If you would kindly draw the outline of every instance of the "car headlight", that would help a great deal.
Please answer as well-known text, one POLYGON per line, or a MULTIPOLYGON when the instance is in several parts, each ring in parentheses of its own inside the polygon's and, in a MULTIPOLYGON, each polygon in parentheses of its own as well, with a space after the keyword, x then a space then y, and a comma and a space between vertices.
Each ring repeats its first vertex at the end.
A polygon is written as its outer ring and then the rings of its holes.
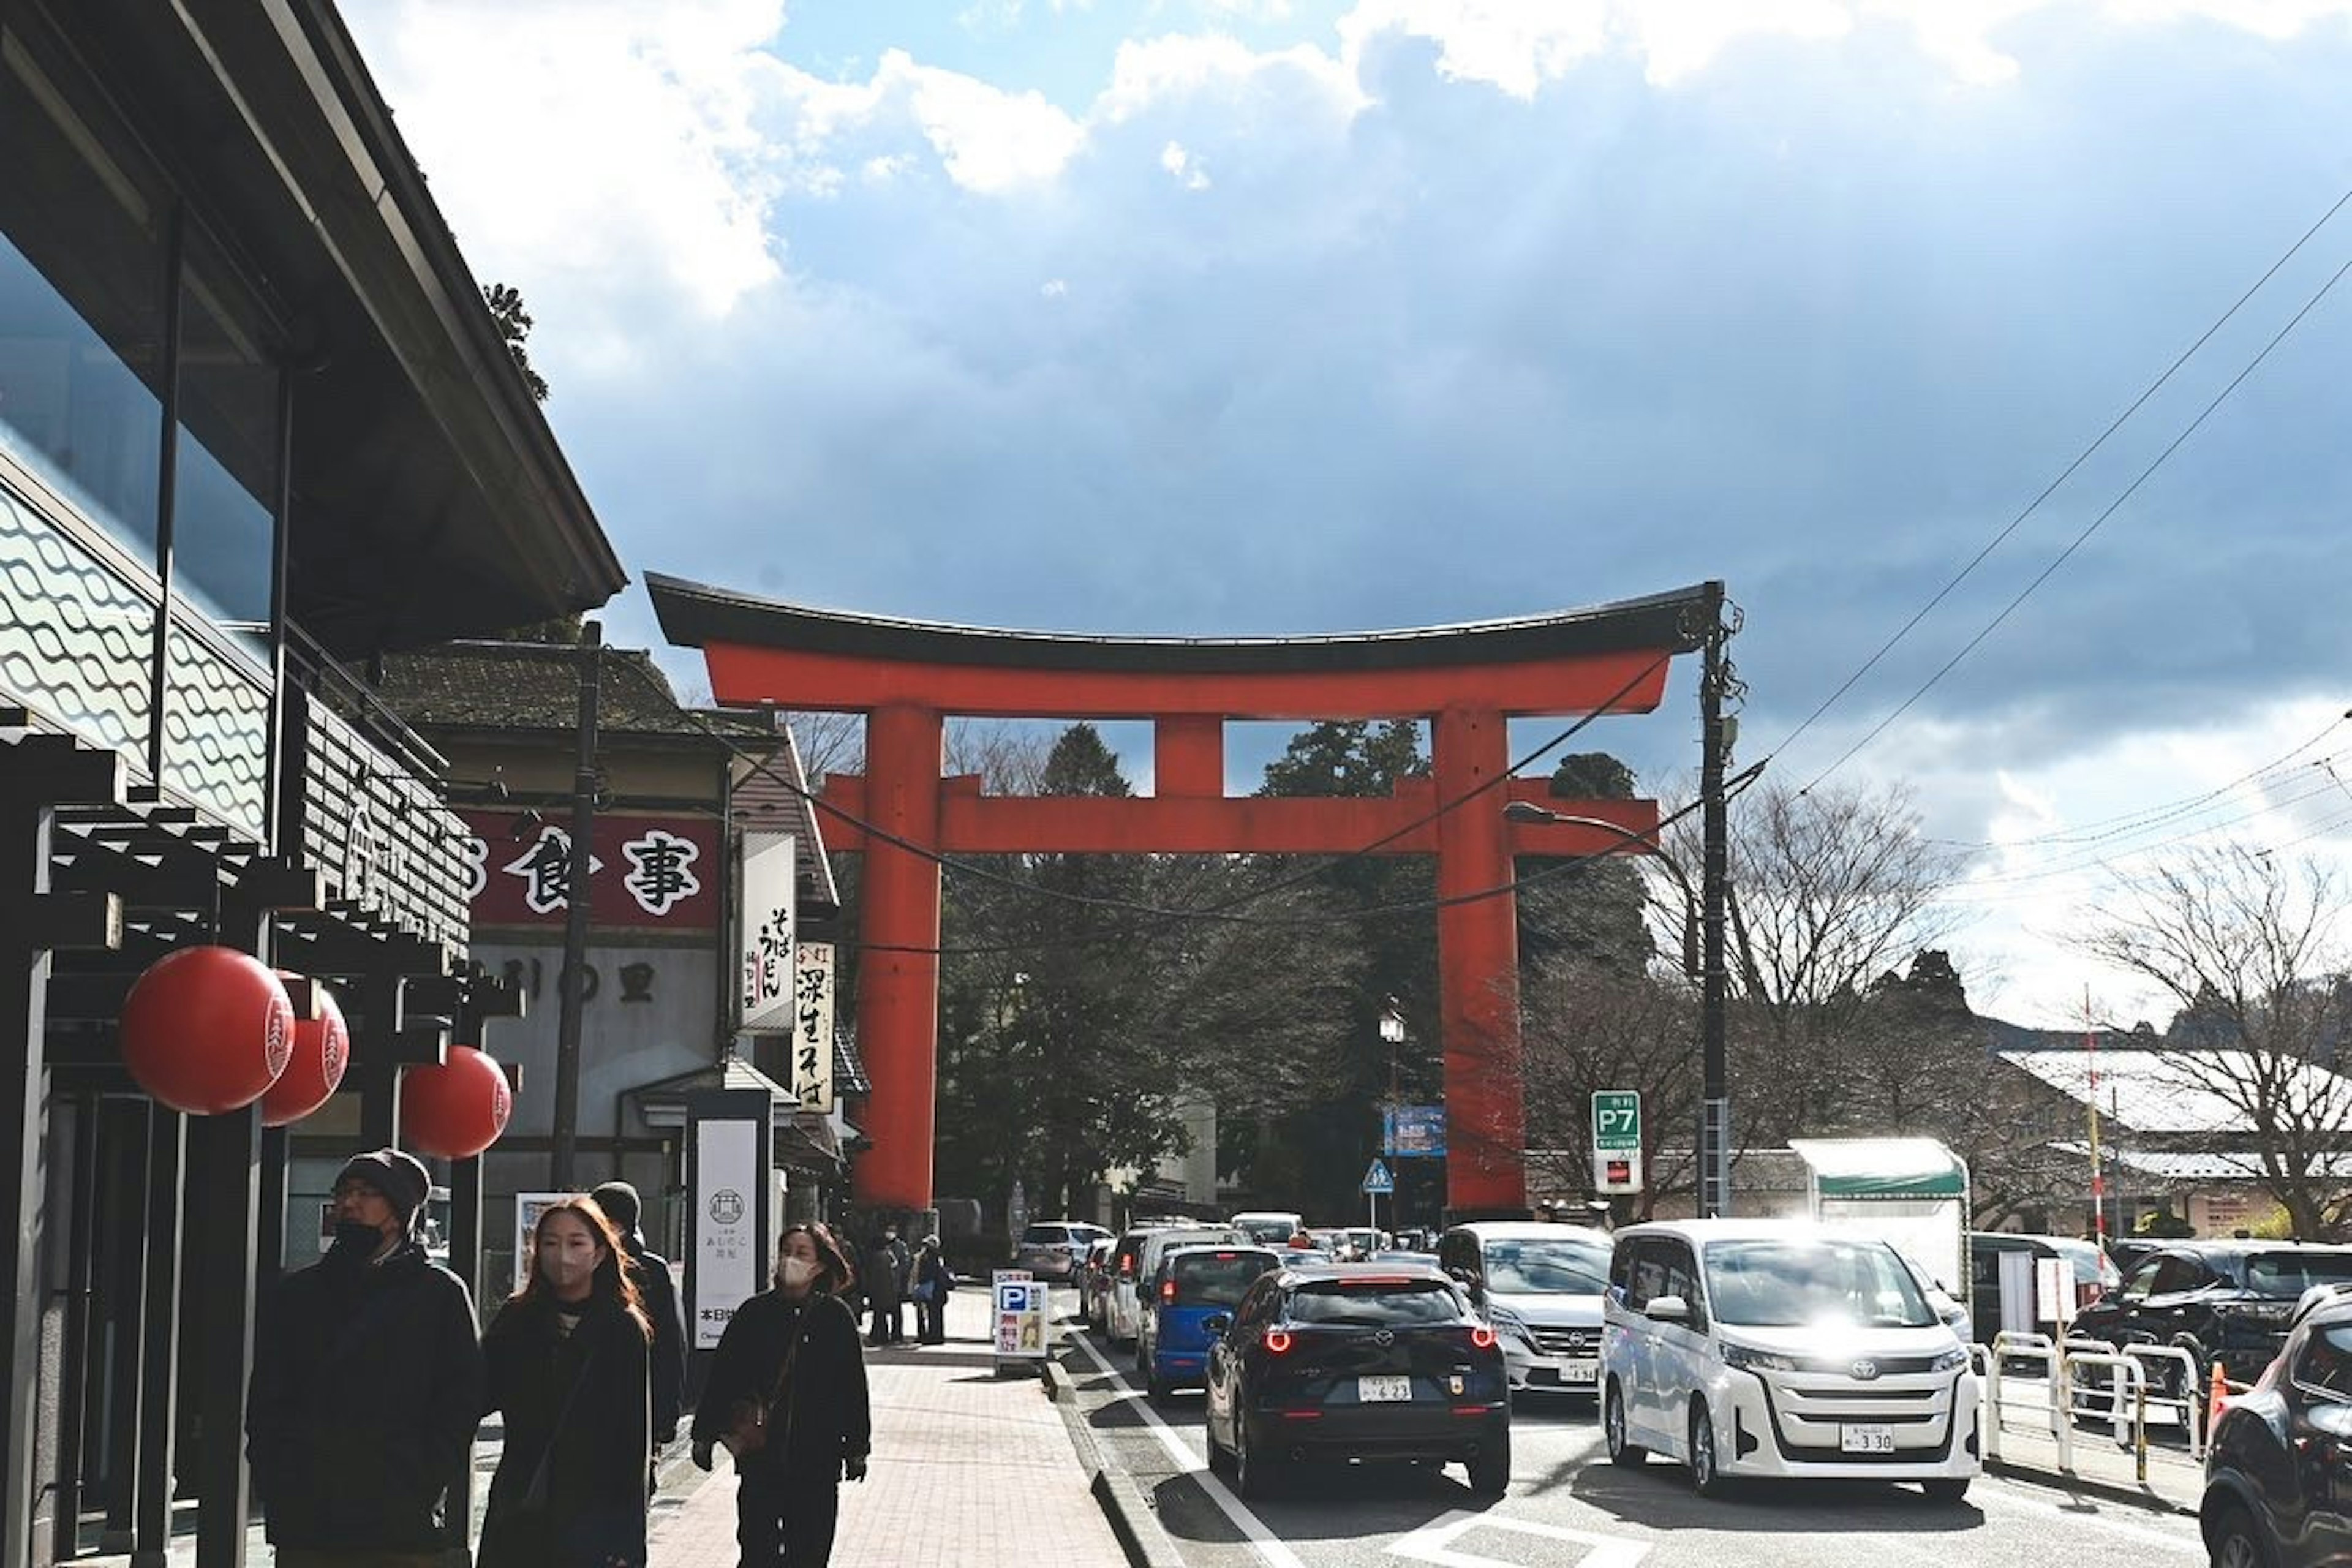
POLYGON ((1514 1310, 1490 1304, 1487 1312, 1488 1321, 1498 1332, 1512 1335, 1532 1349, 1535 1343, 1532 1330, 1522 1317, 1514 1310))
POLYGON ((1971 1359, 1969 1350, 1960 1346, 1956 1346, 1937 1356, 1930 1364, 1929 1370, 1934 1373, 1945 1373, 1958 1371, 1969 1365, 1971 1359))
POLYGON ((1727 1366, 1745 1370, 1791 1373, 1802 1370, 1804 1365, 1801 1359, 1791 1355, 1753 1349, 1726 1342, 1722 1347, 1722 1360, 1727 1366))

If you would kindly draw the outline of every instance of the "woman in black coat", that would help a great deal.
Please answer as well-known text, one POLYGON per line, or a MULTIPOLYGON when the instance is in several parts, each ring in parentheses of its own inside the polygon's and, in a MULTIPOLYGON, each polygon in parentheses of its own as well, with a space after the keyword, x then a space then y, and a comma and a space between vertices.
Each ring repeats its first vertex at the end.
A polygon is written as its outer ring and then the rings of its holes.
POLYGON ((953 1273, 945 1261, 940 1237, 929 1235, 923 1238, 914 1259, 910 1292, 916 1303, 919 1343, 933 1345, 945 1343, 944 1311, 947 1296, 954 1288, 953 1273))
POLYGON ((533 1232, 531 1267, 521 1289, 503 1305, 483 1339, 488 1409, 505 1415, 504 1447, 490 1489, 478 1558, 478 1568, 638 1568, 646 1562, 646 1454, 649 1451, 648 1321, 622 1266, 620 1237, 591 1199, 572 1196, 542 1212, 533 1232))
POLYGON ((871 1433, 867 1387, 856 1320, 841 1298, 855 1281, 855 1271, 824 1226, 803 1223, 784 1230, 773 1289, 748 1299, 731 1317, 717 1348, 693 1421, 693 1459, 707 1469, 712 1466, 714 1444, 743 1426, 741 1413, 754 1405, 768 1412, 757 1448, 737 1455, 739 1540, 742 1568, 824 1568, 829 1558, 836 1525, 839 1481, 865 1479, 871 1433))

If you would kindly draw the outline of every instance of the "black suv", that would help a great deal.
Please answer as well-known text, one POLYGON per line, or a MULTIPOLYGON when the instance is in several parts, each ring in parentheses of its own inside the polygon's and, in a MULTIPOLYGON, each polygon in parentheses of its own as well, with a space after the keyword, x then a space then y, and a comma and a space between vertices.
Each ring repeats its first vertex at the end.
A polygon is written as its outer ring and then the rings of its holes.
POLYGON ((2211 1563, 2219 1568, 2293 1568, 2352 1561, 2352 1298, 2336 1297, 2310 1309, 2252 1392, 2232 1397, 2211 1434, 2200 1520, 2211 1563))
MULTIPOLYGON (((2309 1287, 2352 1279, 2352 1248, 2245 1239, 2174 1242, 2144 1258, 2128 1272, 2120 1287, 2078 1314, 2070 1336, 2116 1344, 2146 1343, 2185 1349, 2199 1370, 2200 1386, 2216 1360, 2224 1364, 2231 1381, 2251 1383, 2277 1353, 2299 1300, 2309 1287)), ((2172 1398, 2183 1396, 2179 1363, 2167 1360, 2149 1368, 2151 1386, 2172 1398)), ((2105 1369, 2082 1369, 2084 1381, 2105 1385, 2105 1369)))

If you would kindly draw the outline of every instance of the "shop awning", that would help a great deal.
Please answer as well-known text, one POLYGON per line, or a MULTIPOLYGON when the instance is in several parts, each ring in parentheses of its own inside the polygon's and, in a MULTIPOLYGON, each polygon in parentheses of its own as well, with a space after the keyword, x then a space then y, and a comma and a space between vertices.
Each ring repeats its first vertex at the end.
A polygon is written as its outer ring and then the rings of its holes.
POLYGON ((792 1092, 740 1058, 730 1057, 719 1062, 624 1091, 624 1096, 651 1129, 683 1128, 687 1119, 687 1097, 695 1092, 719 1089, 765 1091, 769 1096, 776 1160, 789 1167, 827 1174, 838 1174, 843 1161, 838 1138, 828 1116, 802 1110, 792 1092))
POLYGON ((1821 1197, 1846 1199, 1889 1199, 1967 1198, 1969 1176, 1965 1163, 1939 1141, 1925 1138, 1865 1138, 1862 1139, 1792 1140, 1789 1147, 1803 1161, 1821 1197))

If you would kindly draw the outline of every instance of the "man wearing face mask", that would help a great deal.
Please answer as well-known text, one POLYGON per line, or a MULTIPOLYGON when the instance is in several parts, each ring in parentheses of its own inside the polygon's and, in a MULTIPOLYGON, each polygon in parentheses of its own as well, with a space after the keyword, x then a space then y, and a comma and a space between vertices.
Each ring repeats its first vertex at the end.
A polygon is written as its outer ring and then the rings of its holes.
POLYGON ((656 1451, 676 1437, 682 1409, 683 1329, 668 1260, 649 1249, 640 1225, 641 1203, 635 1187, 616 1179, 595 1187, 590 1196, 612 1222, 621 1239, 623 1267, 653 1328, 650 1351, 651 1444, 656 1451))
POLYGON ((333 1187, 334 1241, 319 1263, 288 1276, 264 1300, 257 1326, 247 1425, 248 1456, 255 1489, 268 1510, 268 1535, 281 1568, 343 1568, 365 1557, 369 1568, 431 1568, 444 1552, 446 1482, 457 1473, 483 1407, 483 1365, 470 1299, 462 1281, 427 1258, 419 1228, 431 1178, 416 1159, 390 1147, 355 1156, 344 1165, 333 1187))

